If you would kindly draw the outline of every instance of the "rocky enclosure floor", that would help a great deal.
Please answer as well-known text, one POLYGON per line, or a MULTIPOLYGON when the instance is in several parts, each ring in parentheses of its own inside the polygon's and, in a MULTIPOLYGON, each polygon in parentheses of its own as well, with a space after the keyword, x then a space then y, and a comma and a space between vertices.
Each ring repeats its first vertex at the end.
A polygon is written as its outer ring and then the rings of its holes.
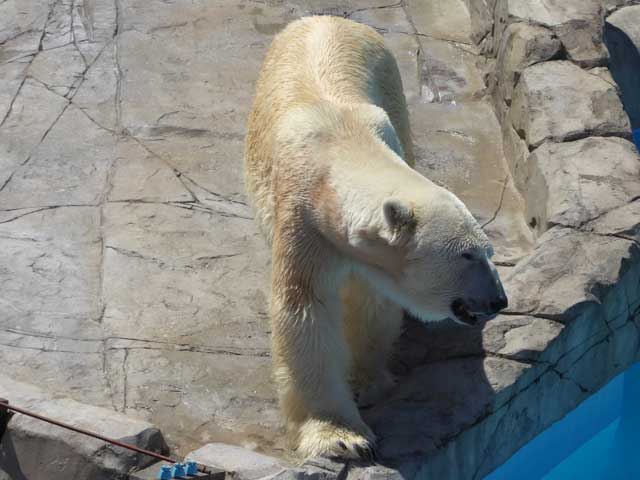
MULTIPOLYGON (((640 157, 628 139, 638 113, 619 99, 636 99, 637 76, 629 65, 640 65, 640 7, 637 0, 289 0, 0 0, 0 359, 13 379, 37 385, 46 392, 144 419, 160 427, 174 452, 185 453, 210 441, 231 444, 287 457, 270 370, 268 303, 269 252, 254 225, 242 186, 242 155, 246 121, 260 65, 274 34, 295 18, 311 14, 335 14, 365 23, 381 32, 398 61, 410 110, 417 169, 453 191, 467 203, 496 245, 496 258, 511 302, 508 310, 482 328, 462 328, 445 323, 426 327, 409 320, 393 361, 400 383, 388 400, 362 413, 378 434, 381 459, 396 472, 350 469, 347 478, 481 478, 534 436, 640 356, 640 157)), ((219 444, 202 449, 204 457, 232 463, 250 455, 219 444)), ((111 428, 122 432, 126 419, 118 416, 111 428)))
POLYGON ((147 419, 161 427, 171 445, 181 452, 210 441, 223 441, 283 454, 282 434, 270 373, 269 330, 267 315, 269 254, 246 205, 242 181, 243 136, 258 71, 273 35, 293 18, 312 13, 337 14, 371 25, 383 34, 398 59, 410 108, 419 170, 450 188, 464 199, 497 242, 498 257, 506 262, 527 252, 532 238, 524 223, 522 201, 514 190, 503 154, 500 127, 486 94, 482 58, 471 42, 469 13, 461 1, 407 4, 376 2, 296 2, 116 0, 5 0, 0 5, 0 356, 14 378, 90 403, 147 419))

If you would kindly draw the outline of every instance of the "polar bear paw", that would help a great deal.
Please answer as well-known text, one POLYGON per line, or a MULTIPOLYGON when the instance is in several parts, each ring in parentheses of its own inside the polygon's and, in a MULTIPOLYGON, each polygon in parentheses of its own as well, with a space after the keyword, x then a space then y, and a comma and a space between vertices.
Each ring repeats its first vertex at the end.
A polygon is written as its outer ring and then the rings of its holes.
POLYGON ((346 458, 351 459, 359 459, 372 462, 376 460, 375 441, 375 435, 366 425, 362 425, 361 432, 357 432, 349 427, 327 420, 309 419, 301 426, 299 432, 299 438, 298 453, 305 457, 314 457, 318 456, 346 458))

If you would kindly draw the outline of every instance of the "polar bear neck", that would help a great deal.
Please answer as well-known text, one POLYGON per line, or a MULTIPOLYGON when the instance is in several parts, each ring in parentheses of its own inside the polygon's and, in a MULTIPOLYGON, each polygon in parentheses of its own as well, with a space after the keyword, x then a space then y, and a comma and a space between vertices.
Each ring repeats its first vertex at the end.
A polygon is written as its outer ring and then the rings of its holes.
MULTIPOLYGON (((409 167, 400 156, 390 145, 394 144, 393 137, 385 139, 379 128, 369 126, 354 135, 354 130, 331 140, 331 146, 318 162, 323 173, 317 177, 309 209, 314 212, 316 226, 322 234, 343 252, 357 258, 361 251, 357 246, 366 230, 374 237, 385 228, 382 206, 385 200, 391 197, 404 201, 409 205, 417 205, 421 208, 430 203, 429 199, 440 194, 440 188, 409 167)), ((397 270, 399 263, 396 253, 381 246, 381 254, 375 256, 385 270, 397 270)))

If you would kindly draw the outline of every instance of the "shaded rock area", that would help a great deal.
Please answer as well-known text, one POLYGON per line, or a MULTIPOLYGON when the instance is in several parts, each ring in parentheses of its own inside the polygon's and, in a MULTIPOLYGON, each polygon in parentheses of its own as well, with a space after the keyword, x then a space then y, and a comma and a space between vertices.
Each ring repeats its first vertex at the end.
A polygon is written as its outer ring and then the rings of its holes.
POLYGON ((546 143, 534 151, 527 160, 528 172, 526 189, 527 193, 527 217, 530 223, 535 224, 539 231, 544 231, 555 225, 578 226, 609 211, 626 204, 640 196, 640 164, 635 146, 627 140, 615 137, 590 137, 575 142, 555 143, 546 143))
MULTIPOLYGON (((237 472, 239 478, 406 478, 479 479, 495 468, 518 448, 639 357, 640 159, 629 140, 634 117, 627 81, 635 81, 617 59, 637 53, 633 0, 471 0, 439 1, 289 0, 285 2, 120 0, 6 0, 0 4, 0 357, 12 379, 36 384, 52 398, 64 395, 113 413, 115 419, 131 418, 131 432, 151 422, 161 428, 173 452, 237 472), (390 398, 362 413, 379 437, 380 465, 343 464, 312 458, 301 464, 287 450, 270 373, 269 325, 267 315, 270 255, 253 222, 241 182, 245 123, 260 65, 273 36, 293 19, 310 14, 340 15, 372 26, 382 34, 398 60, 411 116, 417 170, 460 195, 491 237, 510 301, 509 310, 481 328, 464 328, 447 323, 425 326, 409 318, 393 362, 400 383, 390 398)), ((122 472, 142 465, 120 459, 113 466, 122 472)), ((44 401, 39 405, 64 419, 70 414, 44 401)), ((16 423, 16 435, 27 435, 30 426, 16 423)), ((92 458, 89 445, 77 455, 92 458)))
POLYGON ((640 128, 640 76, 638 72, 640 65, 640 5, 633 5, 618 9, 608 17, 605 26, 605 42, 611 54, 611 68, 612 74, 621 91, 621 96, 632 125, 634 129, 640 128))

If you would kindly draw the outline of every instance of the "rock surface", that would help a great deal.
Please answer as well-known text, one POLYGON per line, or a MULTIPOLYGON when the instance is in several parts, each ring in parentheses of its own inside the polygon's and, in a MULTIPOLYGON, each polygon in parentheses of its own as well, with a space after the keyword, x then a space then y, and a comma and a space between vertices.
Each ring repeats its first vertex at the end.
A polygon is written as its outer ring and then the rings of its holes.
MULTIPOLYGON (((114 447, 103 442, 17 413, 11 420, 0 446, 0 478, 5 473, 10 479, 37 478, 60 480, 72 478, 104 480, 123 477, 121 475, 134 469, 140 469, 154 462, 152 458, 118 447, 114 447)), ((10 404, 65 422, 75 427, 97 431, 106 436, 146 449, 166 454, 168 449, 160 431, 149 423, 105 409, 87 405, 63 397, 51 398, 50 394, 32 386, 17 382, 4 375, 0 377, 0 398, 11 398, 10 404)))
POLYGON ((634 130, 640 127, 640 75, 637 74, 640 67, 640 5, 635 5, 622 8, 607 17, 605 31, 605 41, 611 54, 611 68, 614 79, 620 87, 622 99, 634 130))
POLYGON ((512 0, 497 0, 495 11, 496 35, 499 40, 503 31, 510 23, 525 22, 552 28, 562 43, 569 59, 582 66, 593 66, 607 62, 607 51, 603 44, 602 31, 602 6, 599 0, 550 0, 546 1, 512 0))
POLYGON ((540 26, 523 23, 515 23, 508 26, 503 34, 500 46, 497 55, 496 73, 495 78, 500 78, 499 92, 502 100, 510 105, 512 100, 513 90, 525 68, 532 65, 552 59, 559 54, 561 47, 559 39, 548 29, 540 26))
POLYGON ((538 231, 544 231, 555 225, 561 225, 577 227, 588 221, 625 204, 640 196, 640 157, 634 145, 629 141, 619 138, 590 137, 585 139, 561 144, 545 143, 533 152, 527 162, 529 170, 526 190, 527 218, 530 224, 535 224, 538 231))
MULTIPOLYGON (((607 56, 602 43, 602 14, 618 9, 607 21, 631 38, 631 28, 618 21, 629 0, 469 0, 414 2, 347 0, 268 2, 181 0, 7 0, 0 3, 0 356, 15 379, 37 383, 55 400, 60 393, 112 411, 117 424, 123 413, 159 424, 176 454, 192 453, 248 477, 289 479, 480 478, 638 356, 639 255, 638 157, 626 139, 629 135, 629 122, 618 96, 618 80, 625 103, 629 99, 615 69, 602 66, 607 56), (464 328, 447 323, 425 326, 409 318, 394 361, 399 387, 386 401, 363 412, 380 437, 381 465, 340 464, 312 458, 302 465, 287 452, 270 374, 269 326, 267 317, 269 252, 253 223, 241 181, 244 126, 260 65, 273 36, 294 18, 311 14, 335 14, 371 25, 380 32, 398 60, 411 115, 418 170, 456 193, 468 204, 495 244, 496 259, 510 296, 510 310, 482 328, 464 328)), ((76 463, 93 458, 90 443, 74 457, 76 463)))
POLYGON ((286 464, 280 460, 236 446, 218 443, 210 443, 188 454, 187 457, 201 464, 208 465, 217 466, 228 471, 232 471, 239 475, 243 480, 255 480, 270 476, 274 476, 286 469, 286 464))
POLYGON ((552 61, 533 65, 524 70, 515 90, 512 105, 509 114, 513 127, 520 136, 525 139, 530 148, 537 148, 544 140, 565 141, 590 135, 597 136, 605 136, 616 135, 629 137, 630 127, 628 116, 624 111, 615 87, 597 76, 589 74, 572 63, 565 61, 552 61))

